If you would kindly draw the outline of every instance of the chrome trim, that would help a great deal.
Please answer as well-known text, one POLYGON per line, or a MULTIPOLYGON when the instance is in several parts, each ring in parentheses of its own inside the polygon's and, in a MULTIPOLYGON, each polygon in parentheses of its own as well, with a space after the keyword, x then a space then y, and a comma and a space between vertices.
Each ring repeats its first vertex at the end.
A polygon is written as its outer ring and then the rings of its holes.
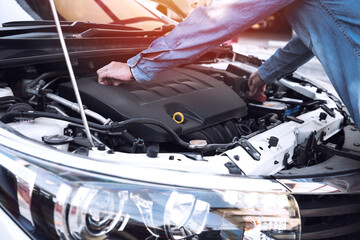
POLYGON ((56 196, 56 200, 54 210, 54 226, 56 231, 58 235, 61 239, 71 239, 67 228, 66 221, 66 212, 67 202, 72 191, 71 187, 65 184, 61 184, 57 192, 56 196))
POLYGON ((130 218, 130 216, 131 215, 127 214, 123 217, 123 220, 118 230, 119 231, 123 231, 125 228, 130 218))
POLYGON ((136 194, 130 193, 130 199, 134 202, 140 213, 144 224, 149 233, 156 238, 157 238, 161 237, 156 233, 156 230, 153 231, 151 228, 155 228, 156 225, 154 224, 153 215, 153 209, 152 211, 153 205, 153 201, 144 199, 140 195, 136 194))
POLYGON ((32 171, 25 168, 16 173, 17 183, 17 195, 20 214, 31 222, 31 223, 34 227, 34 223, 32 218, 31 209, 31 201, 33 190, 35 184, 36 178, 36 173, 32 172, 32 171))
POLYGON ((360 188, 359 184, 360 180, 360 169, 359 172, 352 173, 348 174, 328 176, 324 177, 305 178, 287 179, 278 179, 279 182, 285 186, 294 194, 312 194, 316 195, 321 194, 330 194, 353 193, 360 193, 360 188))
POLYGON ((17 182, 17 194, 19 210, 20 214, 28 220, 29 220, 33 227, 34 223, 32 218, 31 209, 31 201, 33 190, 37 176, 37 174, 29 169, 25 168, 27 163, 19 159, 9 155, 2 149, 0 149, 0 165, 4 166, 8 170, 13 173, 16 178, 17 182))
POLYGON ((71 202, 71 205, 69 211, 68 221, 69 229, 70 233, 74 239, 81 239, 81 234, 86 228, 86 222, 84 218, 86 214, 83 209, 85 209, 90 205, 91 201, 98 191, 99 190, 92 190, 88 188, 82 187, 80 187, 77 191, 73 198, 71 202))

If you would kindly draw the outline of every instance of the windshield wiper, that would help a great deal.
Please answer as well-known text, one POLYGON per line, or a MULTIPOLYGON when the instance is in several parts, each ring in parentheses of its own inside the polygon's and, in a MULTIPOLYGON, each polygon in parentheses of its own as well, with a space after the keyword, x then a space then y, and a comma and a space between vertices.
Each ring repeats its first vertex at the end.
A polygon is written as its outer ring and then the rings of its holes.
MULTIPOLYGON (((26 21, 12 22, 4 23, 2 28, 0 28, 0 37, 9 36, 19 34, 29 33, 36 32, 52 32, 56 33, 56 27, 54 21, 47 20, 49 21, 26 21)), ((78 21, 74 22, 62 21, 61 23, 62 29, 65 33, 69 32, 74 33, 80 33, 93 28, 106 29, 111 30, 134 31, 141 31, 141 29, 127 26, 119 24, 107 24, 88 22, 84 22, 78 21)))
MULTIPOLYGON (((87 21, 60 21, 62 27, 65 26, 70 26, 75 29, 94 28, 112 29, 121 30, 140 30, 142 29, 128 26, 121 24, 109 24, 99 23, 87 21)), ((3 23, 3 27, 20 27, 25 26, 29 27, 34 26, 55 26, 55 22, 51 20, 44 20, 40 21, 15 21, 11 22, 3 23)))
MULTIPOLYGON (((40 20, 38 21, 15 21, 3 23, 3 27, 17 27, 28 26, 26 27, 35 26, 54 25, 55 25, 54 21, 50 20, 40 20)), ((60 22, 62 26, 66 25, 70 25, 74 22, 68 21, 60 21, 60 22)))

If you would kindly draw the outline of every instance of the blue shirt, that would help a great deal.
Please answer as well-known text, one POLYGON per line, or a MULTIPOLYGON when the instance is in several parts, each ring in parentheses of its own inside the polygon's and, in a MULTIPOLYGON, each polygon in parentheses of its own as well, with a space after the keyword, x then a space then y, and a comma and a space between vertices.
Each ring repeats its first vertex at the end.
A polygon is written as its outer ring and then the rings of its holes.
POLYGON ((355 0, 247 0, 214 0, 211 6, 198 8, 184 21, 179 24, 170 34, 154 41, 149 48, 127 61, 136 80, 140 82, 150 80, 158 73, 167 69, 193 62, 202 55, 227 40, 232 38, 259 21, 281 9, 283 13, 297 34, 284 48, 280 49, 257 70, 264 82, 271 82, 296 69, 314 56, 318 57, 336 90, 358 126, 360 126, 360 98, 358 93, 360 89, 360 1, 355 0), (158 53, 157 57, 151 58, 147 57, 147 53, 158 53))
POLYGON ((272 14, 295 0, 274 0, 270 1, 258 0, 245 0, 241 1, 227 0, 213 0, 212 4, 208 7, 202 7, 195 10, 186 20, 182 22, 172 31, 166 36, 158 39, 153 42, 147 50, 128 60, 128 64, 131 68, 133 75, 138 82, 147 81, 151 80, 156 74, 164 70, 184 64, 192 62, 205 53, 222 43, 234 37, 262 19, 272 14), (156 57, 151 59, 146 57, 146 53, 161 53, 156 57))

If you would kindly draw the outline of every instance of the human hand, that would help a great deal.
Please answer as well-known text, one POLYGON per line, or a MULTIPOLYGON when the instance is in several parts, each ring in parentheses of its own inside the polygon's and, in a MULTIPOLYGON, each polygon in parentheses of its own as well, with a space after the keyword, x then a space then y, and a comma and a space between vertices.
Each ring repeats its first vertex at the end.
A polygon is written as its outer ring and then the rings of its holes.
POLYGON ((263 93, 266 89, 266 83, 263 81, 258 73, 258 71, 254 71, 250 76, 248 82, 248 84, 250 91, 249 95, 252 96, 253 96, 257 93, 263 93))
POLYGON ((125 63, 117 62, 114 61, 109 64, 101 68, 97 71, 98 77, 98 83, 104 85, 110 85, 117 86, 124 82, 128 82, 133 80, 133 76, 129 66, 125 63))

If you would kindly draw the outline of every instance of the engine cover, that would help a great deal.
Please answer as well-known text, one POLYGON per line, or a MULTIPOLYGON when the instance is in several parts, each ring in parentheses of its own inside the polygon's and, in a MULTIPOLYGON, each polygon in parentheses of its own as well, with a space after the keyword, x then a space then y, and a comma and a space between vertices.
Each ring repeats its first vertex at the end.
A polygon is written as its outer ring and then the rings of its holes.
MULTIPOLYGON (((230 119, 242 117, 247 114, 246 104, 231 88, 222 82, 202 73, 193 70, 181 68, 177 68, 163 72, 150 82, 140 83, 134 81, 130 83, 124 83, 117 87, 113 86, 104 86, 97 83, 97 77, 82 78, 77 80, 81 96, 84 104, 90 109, 97 112, 107 118, 117 121, 136 118, 149 118, 158 120, 170 127, 179 135, 187 134, 225 121, 230 119), (177 123, 173 120, 173 115, 178 112, 184 115, 184 120, 181 124, 177 123)), ((164 130, 152 125, 144 124, 131 127, 127 130, 135 136, 151 142, 166 142, 172 140, 171 136, 164 130)), ((74 101, 75 100, 71 83, 60 84, 59 91, 59 95, 63 97, 74 101)))

